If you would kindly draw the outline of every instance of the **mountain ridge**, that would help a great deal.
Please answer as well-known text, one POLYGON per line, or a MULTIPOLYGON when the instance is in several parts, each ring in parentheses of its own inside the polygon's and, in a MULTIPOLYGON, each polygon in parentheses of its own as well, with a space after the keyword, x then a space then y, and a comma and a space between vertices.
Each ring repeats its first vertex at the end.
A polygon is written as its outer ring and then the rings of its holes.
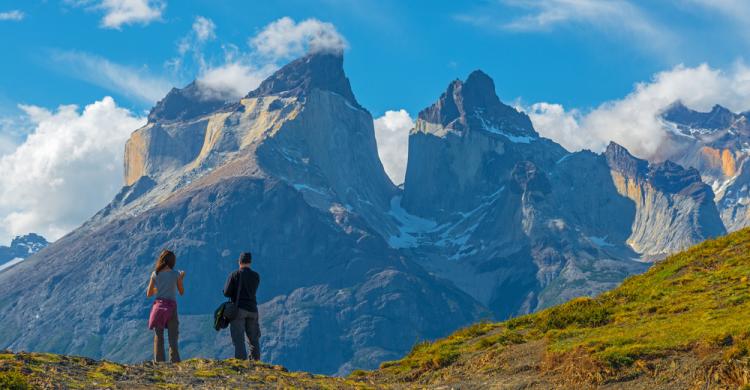
POLYGON ((54 354, 0 352, 0 383, 43 386, 55 385, 92 388, 142 388, 224 388, 228 386, 329 388, 342 389, 382 388, 393 389, 448 387, 472 389, 489 388, 571 389, 586 388, 632 388, 636 389, 673 388, 741 388, 748 385, 750 338, 748 334, 750 295, 747 276, 750 272, 750 228, 714 240, 710 240, 667 258, 644 274, 630 277, 620 287, 593 298, 581 298, 532 314, 499 323, 481 322, 459 330, 447 337, 415 344, 409 353, 397 360, 385 362, 376 370, 354 372, 344 378, 335 378, 301 372, 290 372, 283 367, 260 362, 244 362, 233 359, 222 360, 188 359, 172 367, 148 363, 129 365, 54 354))
MULTIPOLYGON (((296 369, 340 375, 400 357, 417 340, 434 339, 483 318, 503 319, 536 311, 582 295, 594 295, 618 285, 626 276, 645 271, 651 259, 628 243, 635 230, 658 253, 679 250, 718 233, 704 221, 716 212, 714 205, 699 202, 710 198, 711 188, 699 187, 703 198, 649 183, 647 177, 627 178, 635 185, 619 188, 606 156, 585 152, 572 153, 535 132, 527 115, 499 101, 491 77, 475 71, 464 81, 452 81, 435 103, 429 106, 410 133, 407 178, 402 189, 393 185, 378 158, 372 116, 356 102, 343 69, 343 56, 317 52, 285 65, 238 102, 204 103, 197 90, 170 93, 162 112, 132 134, 125 147, 124 187, 111 203, 82 226, 36 255, 0 275, 0 344, 15 349, 75 353, 130 362, 146 358, 150 350, 144 326, 148 305, 142 286, 160 249, 172 248, 178 256, 178 268, 186 270, 187 293, 179 303, 185 355, 219 357, 229 352, 229 339, 208 329, 226 274, 235 268, 238 251, 252 250, 262 282, 259 292, 264 359, 296 369), (629 188, 651 196, 646 208, 639 206, 628 195, 629 188), (659 215, 658 223, 637 223, 639 216, 659 215), (43 336, 53 323, 58 337, 43 336), (44 263, 46 273, 29 272, 44 263), (39 286, 46 294, 37 294, 28 286, 39 286), (674 230, 680 240, 664 233, 674 230)), ((666 183, 695 180, 692 172, 668 165, 654 176, 666 183)))

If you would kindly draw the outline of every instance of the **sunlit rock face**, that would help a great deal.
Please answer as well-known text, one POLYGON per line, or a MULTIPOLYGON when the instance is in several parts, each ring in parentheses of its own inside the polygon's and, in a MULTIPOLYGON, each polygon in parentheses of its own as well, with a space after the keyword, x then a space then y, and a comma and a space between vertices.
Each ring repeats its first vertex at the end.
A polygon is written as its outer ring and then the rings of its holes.
POLYGON ((688 247, 707 238, 725 234, 726 232, 714 203, 714 196, 710 187, 701 181, 701 176, 695 168, 686 169, 670 161, 650 165, 646 162, 635 158, 619 144, 611 143, 607 148, 605 154, 611 169, 611 174, 618 192, 633 201, 637 207, 631 235, 627 241, 633 249, 649 258, 659 258, 688 247))
POLYGON ((685 167, 692 167, 698 170, 704 182, 710 185, 714 191, 721 218, 728 231, 733 231, 750 225, 749 193, 750 175, 750 166, 747 161, 750 154, 750 113, 734 113, 719 105, 714 106, 709 112, 701 112, 690 109, 680 102, 676 102, 663 111, 662 117, 667 136, 654 157, 655 161, 671 160, 685 167))
POLYGON ((211 329, 213 309, 224 300, 220 293, 227 274, 235 268, 239 252, 251 250, 261 278, 259 294, 264 359, 297 370, 342 374, 403 356, 417 341, 441 337, 460 327, 483 318, 503 318, 532 311, 582 295, 593 295, 616 286, 624 277, 647 269, 646 261, 722 232, 710 187, 700 184, 698 173, 667 163, 652 166, 617 148, 600 155, 586 151, 571 154, 554 142, 539 136, 526 115, 498 100, 493 81, 480 70, 451 83, 435 104, 421 112, 409 139, 409 160, 403 190, 392 185, 377 156, 372 115, 357 102, 344 71, 341 53, 318 52, 290 62, 239 101, 222 101, 196 83, 172 91, 154 107, 145 126, 134 131, 125 148, 124 186, 110 203, 79 228, 38 253, 0 273, 0 348, 58 352, 127 361, 150 359, 151 335, 145 327, 150 303, 143 293, 156 256, 164 247, 176 251, 179 269, 186 270, 186 295, 179 300, 182 356, 229 357, 232 352, 228 335, 211 329))
POLYGON ((485 305, 501 318, 536 310, 577 296, 595 294, 615 285, 627 275, 644 269, 643 261, 650 261, 725 232, 714 205, 712 189, 702 183, 696 170, 686 170, 672 163, 650 166, 614 144, 602 156, 586 151, 571 154, 552 141, 538 136, 526 115, 499 101, 491 79, 477 70, 464 81, 455 80, 434 104, 421 112, 409 140, 409 157, 403 196, 398 205, 403 224, 401 235, 390 239, 392 246, 408 247, 425 268, 451 281, 485 305))
POLYGON ((343 70, 341 55, 319 52, 286 65, 239 102, 206 101, 195 84, 171 92, 150 112, 148 125, 135 131, 126 146, 125 187, 106 208, 81 227, 38 255, 0 274, 0 344, 16 349, 43 350, 130 361, 149 359, 151 336, 145 327, 149 306, 143 291, 155 257, 163 247, 177 252, 178 268, 186 270, 186 295, 179 300, 183 356, 230 357, 232 352, 228 334, 211 330, 213 309, 224 300, 220 293, 227 274, 234 269, 240 251, 251 250, 262 279, 259 295, 263 334, 263 358, 295 369, 344 374, 355 368, 375 368, 380 361, 401 357, 418 340, 440 337, 461 326, 487 316, 485 308, 451 284, 436 278, 389 246, 380 232, 396 229, 388 211, 397 190, 386 175, 377 156, 372 117, 355 99, 343 70), (28 272, 44 263, 45 272, 28 272), (10 311, 19 302, 27 303, 10 311))

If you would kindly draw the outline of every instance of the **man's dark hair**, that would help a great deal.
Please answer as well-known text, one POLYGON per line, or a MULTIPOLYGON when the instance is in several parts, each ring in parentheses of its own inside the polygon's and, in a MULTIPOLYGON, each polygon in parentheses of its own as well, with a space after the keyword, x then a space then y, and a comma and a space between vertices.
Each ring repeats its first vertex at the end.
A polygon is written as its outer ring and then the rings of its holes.
POLYGON ((239 258, 239 263, 242 264, 250 264, 252 261, 252 256, 250 252, 242 252, 239 258))

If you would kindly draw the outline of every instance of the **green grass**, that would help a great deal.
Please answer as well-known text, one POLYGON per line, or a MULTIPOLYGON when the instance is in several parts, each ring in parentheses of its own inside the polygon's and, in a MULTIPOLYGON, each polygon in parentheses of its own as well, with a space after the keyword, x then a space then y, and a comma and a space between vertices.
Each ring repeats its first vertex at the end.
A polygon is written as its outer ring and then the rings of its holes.
POLYGON ((392 373, 402 376, 405 371, 418 372, 443 367, 470 354, 489 348, 532 340, 546 340, 549 354, 562 354, 575 351, 583 351, 599 362, 614 368, 630 365, 637 360, 660 357, 676 351, 684 351, 701 345, 726 349, 725 357, 729 359, 749 356, 750 347, 750 229, 745 229, 718 239, 710 240, 655 264, 647 273, 628 278, 618 288, 594 298, 579 298, 534 314, 523 316, 501 323, 481 323, 459 331, 444 339, 417 344, 405 358, 381 365, 385 374, 392 373))
POLYGON ((31 388, 26 379, 24 375, 18 372, 14 371, 0 371, 0 389, 7 390, 26 390, 31 388))
POLYGON ((508 329, 498 324, 486 322, 482 322, 460 330, 448 337, 434 342, 425 341, 416 344, 407 356, 400 360, 382 363, 381 369, 399 373, 412 372, 416 374, 438 369, 450 365, 463 355, 479 350, 484 350, 492 347, 523 342, 524 338, 520 333, 508 329))

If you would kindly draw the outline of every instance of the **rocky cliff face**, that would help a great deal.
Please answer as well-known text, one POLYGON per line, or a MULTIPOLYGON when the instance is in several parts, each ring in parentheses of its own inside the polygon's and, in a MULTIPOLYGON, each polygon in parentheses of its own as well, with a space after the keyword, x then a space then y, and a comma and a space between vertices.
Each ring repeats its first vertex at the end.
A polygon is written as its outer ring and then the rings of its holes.
POLYGON ((698 174, 667 163, 651 166, 614 146, 605 154, 571 153, 535 132, 528 117, 498 100, 493 81, 481 71, 451 83, 436 103, 421 112, 409 140, 409 161, 403 190, 390 183, 377 156, 372 117, 357 101, 344 74, 341 54, 320 52, 291 62, 237 102, 224 102, 195 84, 173 90, 152 110, 147 125, 135 131, 125 147, 125 186, 112 202, 74 232, 0 275, 0 347, 77 354, 126 361, 149 359, 151 340, 145 324, 150 305, 143 293, 155 257, 163 247, 176 251, 179 268, 187 271, 185 296, 180 299, 181 345, 185 356, 228 357, 231 351, 228 334, 211 330, 212 311, 224 299, 219 292, 240 251, 252 250, 262 280, 259 295, 262 329, 263 359, 295 369, 341 374, 402 356, 418 340, 437 338, 467 323, 491 316, 502 318, 529 312, 578 296, 596 294, 647 268, 642 259, 686 246, 719 232, 711 188, 697 184, 698 174))
POLYGON ((738 114, 718 105, 714 106, 710 112, 698 112, 686 107, 678 101, 663 111, 662 117, 667 130, 667 136, 657 152, 654 161, 671 160, 683 166, 697 169, 705 182, 712 186, 716 196, 716 201, 723 221, 728 230, 733 231, 750 225, 750 216, 748 208, 748 184, 750 180, 750 166, 746 163, 750 154, 750 114, 746 112, 738 114))
POLYGON ((627 241, 630 246, 646 258, 662 258, 669 254, 686 248, 707 238, 723 235, 726 231, 714 203, 714 196, 710 187, 701 181, 701 176, 695 168, 686 169, 668 160, 658 164, 649 164, 634 157, 620 145, 611 142, 604 153, 611 169, 611 175, 618 192, 635 203, 636 211, 631 234, 627 241))
POLYGON ((10 246, 0 246, 0 272, 14 265, 38 252, 43 249, 49 244, 45 238, 35 233, 30 233, 26 235, 15 237, 11 242, 10 246))
POLYGON ((388 229, 387 209, 396 190, 378 161, 371 115, 357 103, 344 74, 340 54, 317 53, 286 65, 243 100, 232 104, 205 102, 194 84, 172 92, 153 109, 146 126, 134 132, 126 147, 125 186, 112 203, 85 225, 10 272, 0 274, 0 322, 0 342, 12 348, 63 352, 130 361, 146 359, 150 356, 150 336, 145 327, 149 304, 142 292, 155 256, 164 247, 176 250, 179 268, 187 271, 186 295, 180 299, 181 342, 185 356, 228 357, 231 353, 228 334, 218 334, 210 328, 212 311, 222 301, 221 288, 240 251, 252 250, 262 280, 259 295, 263 332, 263 359, 317 372, 344 373, 354 368, 375 367, 379 361, 399 357, 417 340, 437 337, 484 315, 484 309, 465 293, 425 272, 421 267, 392 250, 372 226, 388 229), (14 277, 43 263, 47 272, 30 272, 27 278, 14 277), (13 310, 7 308, 20 300, 27 303, 13 310))
POLYGON ((500 318, 532 311, 581 295, 591 295, 612 287, 627 275, 645 269, 640 261, 651 260, 725 232, 714 205, 712 189, 702 183, 697 172, 668 163, 652 167, 613 144, 603 156, 587 152, 569 153, 556 143, 538 136, 525 115, 498 101, 492 80, 480 72, 473 72, 465 82, 453 81, 436 103, 421 112, 409 140, 409 158, 403 196, 398 212, 403 223, 401 235, 390 239, 392 246, 406 247, 425 268, 451 281, 489 308, 500 318))

